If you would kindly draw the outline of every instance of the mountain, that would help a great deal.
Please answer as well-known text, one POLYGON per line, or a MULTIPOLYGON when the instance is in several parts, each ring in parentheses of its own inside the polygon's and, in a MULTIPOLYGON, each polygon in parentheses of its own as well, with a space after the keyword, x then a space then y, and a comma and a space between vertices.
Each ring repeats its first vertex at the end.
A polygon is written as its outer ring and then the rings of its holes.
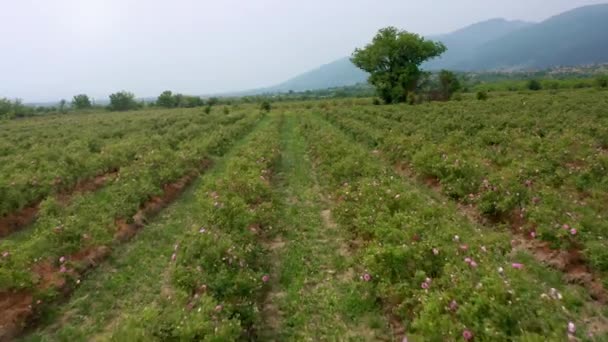
POLYGON ((273 87, 266 89, 266 91, 275 92, 282 92, 291 90, 296 91, 303 91, 317 89, 322 89, 366 82, 367 78, 367 73, 354 66, 350 61, 348 57, 345 57, 295 77, 285 82, 273 87))
POLYGON ((499 18, 497 18, 474 24, 464 28, 448 34, 427 37, 432 40, 439 41, 445 44, 448 49, 440 58, 431 61, 425 64, 424 68, 432 70, 446 68, 462 63, 474 57, 474 53, 477 49, 485 44, 526 27, 532 26, 535 24, 521 21, 509 21, 499 18))
MULTIPOLYGON (((448 50, 442 57, 424 64, 423 68, 430 70, 448 69, 465 71, 542 69, 554 66, 567 66, 608 62, 608 4, 601 4, 582 7, 561 14, 536 24, 519 21, 508 21, 504 19, 493 19, 471 25, 448 34, 429 36, 429 39, 441 41, 447 46, 448 50)), ((351 85, 366 81, 367 75, 356 67, 345 57, 295 77, 279 85, 264 89, 269 92, 279 92, 291 90, 300 91, 351 85)))
POLYGON ((558 15, 540 23, 522 28, 477 47, 471 59, 453 64, 452 67, 463 70, 525 69, 536 69, 562 65, 578 65, 608 62, 608 4, 602 4, 583 7, 558 15))

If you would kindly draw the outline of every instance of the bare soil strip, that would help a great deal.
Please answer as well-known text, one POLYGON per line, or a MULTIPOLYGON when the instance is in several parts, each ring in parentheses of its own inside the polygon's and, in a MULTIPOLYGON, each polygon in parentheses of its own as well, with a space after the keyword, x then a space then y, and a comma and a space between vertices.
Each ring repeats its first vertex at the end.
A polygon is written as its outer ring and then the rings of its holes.
MULTIPOLYGON (((51 289, 63 295, 66 299, 74 289, 73 284, 66 281, 67 277, 80 278, 84 277, 88 271, 94 268, 111 254, 111 246, 92 246, 75 253, 67 258, 76 266, 72 269, 62 269, 57 265, 47 260, 37 263, 32 267, 32 271, 39 280, 36 290, 47 290, 51 289)), ((34 291, 21 290, 23 291, 0 293, 0 341, 10 340, 26 328, 35 324, 36 314, 42 310, 46 304, 40 301, 34 302, 34 291)), ((140 209, 132 218, 133 223, 126 223, 128 220, 120 219, 116 221, 115 243, 121 243, 130 239, 145 225, 147 220, 158 214, 161 210, 177 199, 199 174, 198 172, 192 172, 171 183, 164 186, 162 195, 150 199, 142 205, 140 209)), ((206 159, 201 163, 200 170, 204 171, 212 165, 211 160, 206 159)))
MULTIPOLYGON (((34 222, 39 211, 40 202, 36 202, 20 210, 0 218, 0 238, 5 237, 22 229, 34 222)), ((61 204, 67 204, 75 195, 95 191, 101 188, 109 181, 118 175, 118 170, 116 169, 89 179, 82 180, 70 189, 59 192, 54 195, 61 204)))

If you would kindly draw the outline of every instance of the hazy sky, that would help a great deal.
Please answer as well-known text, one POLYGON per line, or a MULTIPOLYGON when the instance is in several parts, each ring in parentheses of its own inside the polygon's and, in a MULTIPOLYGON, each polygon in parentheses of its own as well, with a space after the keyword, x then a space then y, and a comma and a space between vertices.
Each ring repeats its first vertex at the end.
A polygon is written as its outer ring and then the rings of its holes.
POLYGON ((539 21, 569 9, 585 5, 608 2, 604 0, 449 0, 213 0, 0 0, 0 97, 21 98, 26 101, 53 101, 83 92, 100 99, 115 91, 127 89, 142 97, 158 95, 162 90, 169 89, 189 94, 202 94, 242 90, 273 85, 312 68, 350 54, 354 48, 367 43, 379 28, 390 25, 426 35, 448 32, 479 21, 497 17, 535 21, 539 21))

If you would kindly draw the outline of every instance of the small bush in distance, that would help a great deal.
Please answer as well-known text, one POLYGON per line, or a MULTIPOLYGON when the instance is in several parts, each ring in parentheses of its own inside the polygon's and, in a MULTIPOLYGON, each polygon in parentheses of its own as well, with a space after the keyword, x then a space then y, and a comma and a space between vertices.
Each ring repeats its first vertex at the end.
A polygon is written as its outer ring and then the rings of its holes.
POLYGON ((604 76, 599 76, 596 80, 596 85, 600 88, 608 88, 608 75, 602 75, 604 76))
POLYGON ((488 98, 489 97, 487 92, 485 91, 479 91, 476 96, 478 100, 483 101, 487 100, 488 98))
POLYGON ((542 89, 542 87, 541 83, 537 80, 533 80, 535 79, 531 80, 527 83, 527 87, 528 89, 533 91, 537 91, 542 89))
POLYGON ((263 111, 270 112, 271 108, 271 106, 270 102, 266 101, 263 101, 261 104, 260 109, 263 111))

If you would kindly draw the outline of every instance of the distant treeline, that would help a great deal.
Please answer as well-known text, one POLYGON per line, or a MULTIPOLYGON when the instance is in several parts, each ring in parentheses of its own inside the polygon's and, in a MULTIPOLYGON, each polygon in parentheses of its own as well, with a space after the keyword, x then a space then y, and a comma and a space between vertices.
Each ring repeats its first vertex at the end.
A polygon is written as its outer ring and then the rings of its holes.
MULTIPOLYGON (((217 105, 233 105, 251 103, 261 104, 275 102, 346 98, 363 98, 376 96, 375 88, 368 84, 357 84, 357 85, 299 92, 290 91, 282 93, 235 97, 218 97, 204 98, 165 91, 159 95, 156 101, 137 100, 132 92, 122 91, 109 95, 109 105, 95 105, 86 94, 75 95, 70 103, 63 99, 53 106, 27 106, 19 99, 11 100, 0 97, 0 119, 10 119, 49 114, 65 114, 71 112, 98 111, 106 110, 113 111, 123 111, 150 108, 183 108, 206 107, 206 111, 217 105)), ((431 100, 449 100, 452 95, 458 96, 459 93, 481 93, 505 91, 551 90, 587 88, 608 88, 608 75, 600 75, 584 77, 566 77, 556 78, 546 73, 522 74, 484 73, 485 74, 455 73, 429 74, 421 80, 417 90, 409 101, 413 103, 431 100)))

